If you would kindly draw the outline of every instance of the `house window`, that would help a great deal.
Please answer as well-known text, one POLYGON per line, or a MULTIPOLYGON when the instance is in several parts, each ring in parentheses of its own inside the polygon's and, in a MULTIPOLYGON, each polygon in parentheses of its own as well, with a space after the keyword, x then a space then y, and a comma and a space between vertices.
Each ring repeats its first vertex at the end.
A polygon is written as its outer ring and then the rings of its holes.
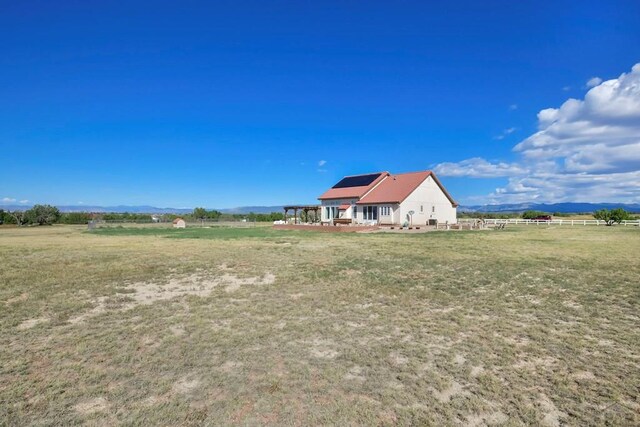
POLYGON ((378 219, 378 215, 377 206, 364 206, 363 209, 363 219, 366 220, 370 220, 374 221, 378 219))
POLYGON ((435 211, 435 206, 432 206, 432 213, 436 212, 435 211))
POLYGON ((420 211, 422 214, 423 210, 423 205, 420 205, 420 211))
POLYGON ((353 205, 353 212, 352 217, 353 219, 357 219, 357 206, 355 205, 353 205))
POLYGON ((327 220, 330 220, 338 217, 338 208, 336 207, 326 207, 326 216, 327 220))

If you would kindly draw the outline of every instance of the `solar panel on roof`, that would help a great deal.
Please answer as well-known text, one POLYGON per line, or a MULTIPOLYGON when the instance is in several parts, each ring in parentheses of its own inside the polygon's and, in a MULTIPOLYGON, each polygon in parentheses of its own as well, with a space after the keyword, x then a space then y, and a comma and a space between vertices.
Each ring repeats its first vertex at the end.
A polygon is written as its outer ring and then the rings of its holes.
POLYGON ((374 173, 376 174, 371 174, 348 177, 344 178, 331 188, 343 188, 364 186, 368 186, 379 177, 382 173, 374 173))

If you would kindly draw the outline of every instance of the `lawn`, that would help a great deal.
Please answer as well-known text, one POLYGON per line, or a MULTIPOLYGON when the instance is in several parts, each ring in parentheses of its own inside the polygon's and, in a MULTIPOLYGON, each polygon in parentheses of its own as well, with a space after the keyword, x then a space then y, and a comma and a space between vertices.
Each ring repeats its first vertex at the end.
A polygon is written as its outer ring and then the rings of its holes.
POLYGON ((456 231, 419 234, 333 234, 273 230, 269 228, 110 228, 89 232, 83 227, 0 228, 0 425, 140 424, 181 425, 328 425, 639 425, 640 417, 640 229, 634 227, 514 227, 501 231, 456 231))

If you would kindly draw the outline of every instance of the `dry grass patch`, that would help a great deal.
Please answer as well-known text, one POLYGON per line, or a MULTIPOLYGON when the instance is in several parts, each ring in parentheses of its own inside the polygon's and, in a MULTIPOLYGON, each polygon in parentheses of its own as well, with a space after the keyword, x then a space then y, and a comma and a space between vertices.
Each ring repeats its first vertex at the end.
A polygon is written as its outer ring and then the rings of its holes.
POLYGON ((86 233, 82 227, 1 228, 0 234, 0 425, 75 424, 192 425, 213 424, 338 425, 638 425, 640 370, 640 290, 639 231, 628 227, 514 228, 501 231, 414 234, 322 234, 264 229, 117 229, 86 233))

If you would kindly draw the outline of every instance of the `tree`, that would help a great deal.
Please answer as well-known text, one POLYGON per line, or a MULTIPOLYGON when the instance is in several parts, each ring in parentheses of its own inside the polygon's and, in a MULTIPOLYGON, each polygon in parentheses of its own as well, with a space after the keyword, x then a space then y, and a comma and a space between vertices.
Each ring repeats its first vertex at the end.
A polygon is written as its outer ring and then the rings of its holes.
POLYGON ((60 217, 60 212, 56 207, 49 205, 35 205, 25 213, 26 219, 31 223, 36 223, 39 225, 50 225, 58 221, 60 217))
POLYGON ((27 216, 25 211, 9 211, 8 214, 18 226, 21 226, 27 223, 27 216))
POLYGON ((198 207, 194 209, 192 214, 195 219, 203 220, 204 219, 207 217, 207 210, 201 207, 198 207))
POLYGON ((593 215, 595 219, 605 221, 607 226, 611 226, 615 223, 620 223, 624 220, 632 219, 628 212, 621 208, 617 208, 611 210, 603 209, 596 211, 593 215))
POLYGON ((222 213, 216 210, 210 210, 212 211, 207 211, 207 218, 213 220, 218 220, 222 213))

